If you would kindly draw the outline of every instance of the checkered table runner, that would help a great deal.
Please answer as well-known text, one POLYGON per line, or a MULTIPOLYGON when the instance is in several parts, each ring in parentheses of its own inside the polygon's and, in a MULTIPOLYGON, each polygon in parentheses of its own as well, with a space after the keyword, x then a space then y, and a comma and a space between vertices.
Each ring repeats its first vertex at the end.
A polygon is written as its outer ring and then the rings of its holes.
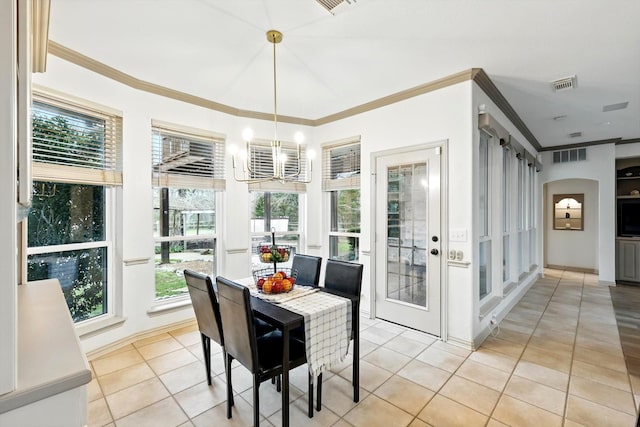
POLYGON ((296 285, 291 292, 277 295, 272 294, 266 295, 258 292, 252 278, 243 278, 237 282, 248 287, 253 295, 270 302, 277 304, 286 309, 304 316, 306 353, 309 369, 313 379, 344 359, 347 354, 351 334, 352 314, 352 305, 349 299, 322 292, 318 292, 318 288, 313 288, 296 285))
POLYGON ((314 379, 320 374, 343 360, 347 354, 351 334, 352 310, 351 300, 323 292, 316 292, 280 303, 281 306, 304 317, 306 352, 310 373, 314 379))

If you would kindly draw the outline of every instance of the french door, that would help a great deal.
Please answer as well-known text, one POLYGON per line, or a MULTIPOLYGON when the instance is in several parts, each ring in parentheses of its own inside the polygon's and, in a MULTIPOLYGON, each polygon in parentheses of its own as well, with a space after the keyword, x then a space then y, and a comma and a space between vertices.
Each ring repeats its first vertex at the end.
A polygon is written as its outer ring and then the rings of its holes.
POLYGON ((434 147, 376 157, 376 250, 375 254, 376 282, 375 307, 376 317, 384 319, 435 335, 440 337, 440 287, 441 256, 440 251, 440 192, 440 147, 434 147))

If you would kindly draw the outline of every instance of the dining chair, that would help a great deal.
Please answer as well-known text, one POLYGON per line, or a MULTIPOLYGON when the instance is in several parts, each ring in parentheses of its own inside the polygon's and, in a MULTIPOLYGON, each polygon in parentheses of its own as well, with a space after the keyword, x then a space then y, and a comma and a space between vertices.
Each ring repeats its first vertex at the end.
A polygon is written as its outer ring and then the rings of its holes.
POLYGON ((218 301, 213 286, 211 278, 207 275, 186 269, 184 274, 197 322, 201 337, 208 385, 212 385, 211 372, 211 340, 217 342, 222 348, 223 359, 226 361, 224 341, 221 319, 218 301))
MULTIPOLYGON (((363 265, 339 260, 328 259, 325 268, 324 288, 337 294, 352 298, 352 322, 351 339, 353 339, 353 363, 352 382, 354 390, 353 402, 359 402, 359 309, 363 270, 363 265)), ((320 374, 317 383, 317 410, 321 411, 322 383, 322 374, 320 374)))
POLYGON ((296 284, 306 286, 318 287, 319 282, 322 258, 314 256, 302 254, 295 254, 293 258, 291 270, 292 270, 292 274, 296 274, 296 284))
MULTIPOLYGON (((226 358, 225 362, 227 381, 227 418, 232 418, 233 394, 231 372, 231 363, 234 358, 252 373, 253 379, 253 406, 254 426, 259 426, 259 387, 262 382, 280 375, 283 369, 282 360, 283 337, 281 332, 277 330, 262 336, 256 336, 254 316, 250 302, 250 294, 248 288, 218 275, 216 279, 222 323, 225 331, 225 340, 226 358)), ((291 337, 289 344, 289 370, 306 363, 305 343, 291 337)), ((309 391, 312 392, 311 377, 309 373, 309 391)))

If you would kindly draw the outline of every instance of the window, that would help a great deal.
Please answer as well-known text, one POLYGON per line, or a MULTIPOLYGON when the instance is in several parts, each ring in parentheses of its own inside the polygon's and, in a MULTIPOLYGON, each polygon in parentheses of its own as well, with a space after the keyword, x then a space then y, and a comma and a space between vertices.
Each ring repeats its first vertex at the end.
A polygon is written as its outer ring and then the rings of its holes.
POLYGON ((529 265, 530 269, 533 268, 536 263, 536 236, 537 228, 535 211, 536 213, 536 196, 535 187, 536 178, 535 163, 532 161, 529 165, 528 169, 529 195, 529 259, 529 265))
POLYGON ((121 119, 116 113, 106 113, 95 108, 43 95, 35 94, 33 105, 33 203, 27 221, 27 277, 29 281, 54 278, 59 280, 73 320, 77 322, 95 318, 111 311, 114 294, 112 282, 115 277, 113 255, 114 226, 109 219, 116 217, 113 213, 114 188, 122 184, 120 163, 121 119))
POLYGON ((360 165, 361 157, 359 140, 350 139, 341 142, 329 144, 323 147, 323 189, 329 196, 329 258, 350 261, 358 261, 359 257, 360 222, 360 165))
MULTIPOLYGON (((275 231, 276 245, 289 247, 291 256, 300 250, 300 197, 298 193, 284 192, 268 192, 250 191, 251 240, 253 271, 267 267, 259 258, 261 246, 272 244, 271 233, 275 231)), ((292 257, 286 262, 290 265, 292 257)))
POLYGON ((518 191, 517 212, 517 224, 518 246, 518 273, 521 275, 527 271, 527 268, 525 259, 527 255, 527 211, 526 207, 527 203, 528 195, 527 177, 524 153, 518 156, 517 167, 517 187, 518 191))
POLYGON ((188 269, 212 276, 216 275, 217 245, 217 212, 216 193, 225 188, 224 171, 224 141, 221 136, 210 132, 157 121, 152 122, 153 171, 153 204, 155 251, 155 299, 160 300, 188 294, 184 281, 183 270, 188 269))
POLYGON ((503 248, 502 246, 503 257, 502 276, 503 284, 507 284, 510 280, 510 236, 511 194, 511 173, 512 155, 511 150, 506 147, 502 149, 502 220, 503 248))
POLYGON ((491 276, 491 239, 490 216, 491 215, 490 204, 491 199, 490 180, 491 161, 490 160, 491 151, 489 143, 491 136, 484 132, 480 132, 478 177, 479 179, 479 285, 479 298, 482 299, 492 293, 491 276))

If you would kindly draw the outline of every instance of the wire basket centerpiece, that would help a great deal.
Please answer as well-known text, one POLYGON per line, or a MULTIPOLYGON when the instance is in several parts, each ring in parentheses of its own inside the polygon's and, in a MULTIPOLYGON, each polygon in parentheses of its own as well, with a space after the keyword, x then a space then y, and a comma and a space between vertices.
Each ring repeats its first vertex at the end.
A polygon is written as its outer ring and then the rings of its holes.
POLYGON ((294 288, 296 279, 296 272, 288 268, 282 268, 274 274, 272 268, 265 268, 253 272, 253 277, 258 291, 267 294, 276 294, 289 292, 294 288))
POLYGON ((286 262, 289 260, 291 249, 289 246, 275 245, 263 245, 259 247, 260 254, 259 255, 261 262, 265 263, 269 263, 286 262))

